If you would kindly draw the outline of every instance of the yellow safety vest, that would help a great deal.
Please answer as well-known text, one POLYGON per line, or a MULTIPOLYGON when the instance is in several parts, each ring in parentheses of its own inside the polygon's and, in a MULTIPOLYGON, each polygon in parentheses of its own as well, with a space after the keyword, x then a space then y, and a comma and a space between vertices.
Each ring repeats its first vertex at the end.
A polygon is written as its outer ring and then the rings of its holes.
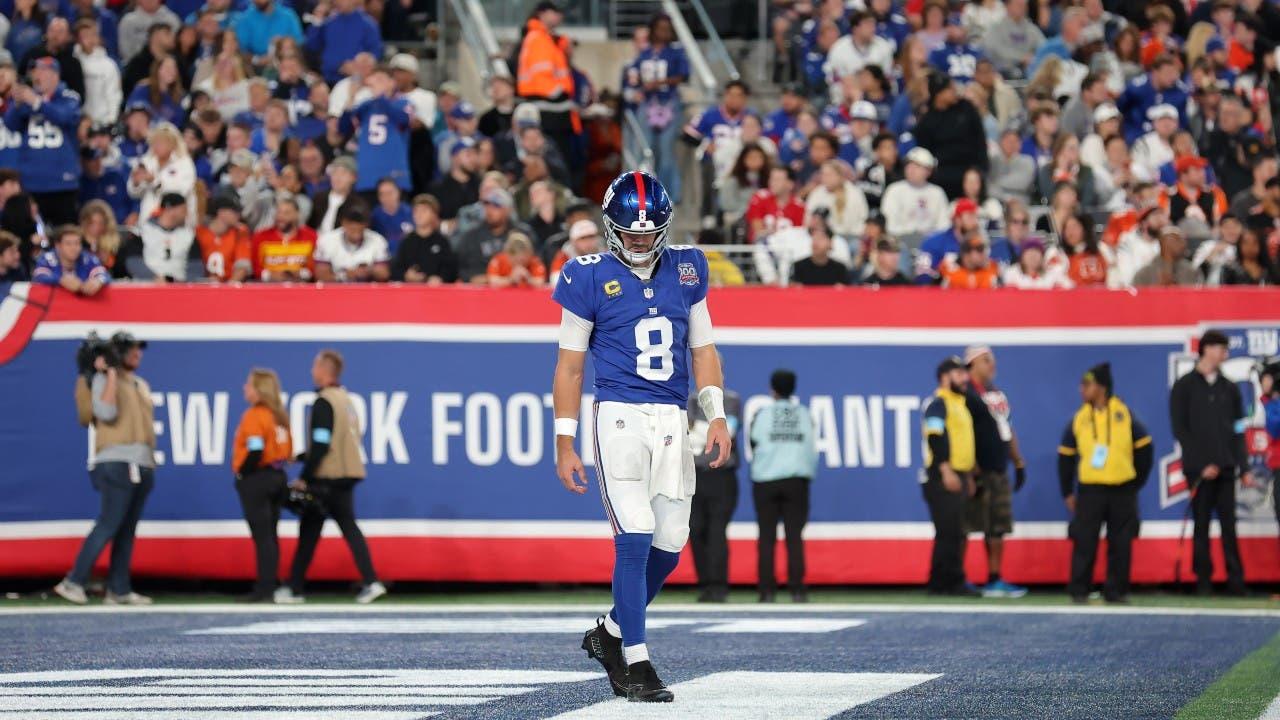
POLYGON ((1080 484, 1109 485, 1118 485, 1135 480, 1134 449, 1149 445, 1152 439, 1148 436, 1135 440, 1133 436, 1133 417, 1128 407, 1116 397, 1110 397, 1105 409, 1099 411, 1087 402, 1078 410, 1072 421, 1072 430, 1075 440, 1076 448, 1063 446, 1058 450, 1065 455, 1079 454, 1078 475, 1080 484), (1102 458, 1101 453, 1105 453, 1105 460, 1098 466, 1097 459, 1102 458))
MULTIPOLYGON (((950 455, 947 461, 955 472, 971 472, 976 464, 976 451, 972 417, 968 409, 963 395, 947 390, 938 390, 934 396, 942 400, 946 411, 945 426, 949 447, 950 455)), ((931 452, 926 441, 925 450, 925 466, 929 468, 933 463, 931 452)), ((928 426, 929 418, 926 418, 924 434, 928 436, 937 432, 928 426)))

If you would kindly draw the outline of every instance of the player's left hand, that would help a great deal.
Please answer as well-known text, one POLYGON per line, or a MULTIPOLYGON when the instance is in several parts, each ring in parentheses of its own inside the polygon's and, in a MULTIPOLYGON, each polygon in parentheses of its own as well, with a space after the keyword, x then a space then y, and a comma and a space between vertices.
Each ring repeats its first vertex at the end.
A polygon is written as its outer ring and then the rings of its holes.
POLYGON ((557 475, 566 489, 577 494, 584 494, 588 486, 585 468, 578 454, 571 445, 566 448, 559 448, 557 455, 557 475))
POLYGON ((725 419, 721 418, 710 422, 707 434, 707 442, 703 454, 710 454, 713 448, 717 449, 717 457, 709 463, 711 468, 718 468, 728 460, 731 450, 732 439, 725 419))

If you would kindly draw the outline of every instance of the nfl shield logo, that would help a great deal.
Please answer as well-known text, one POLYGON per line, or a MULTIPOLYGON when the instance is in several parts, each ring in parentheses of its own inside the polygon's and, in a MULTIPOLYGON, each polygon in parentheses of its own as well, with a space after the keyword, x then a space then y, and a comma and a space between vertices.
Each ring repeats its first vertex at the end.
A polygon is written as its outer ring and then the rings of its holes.
POLYGON ((664 444, 665 446, 669 446, 671 445, 673 440, 673 436, 671 435, 666 435, 664 439, 664 444))
POLYGON ((625 428, 625 423, 622 419, 618 419, 616 422, 616 428, 621 429, 625 428))
POLYGON ((646 299, 652 299, 654 296, 654 289, 647 287, 643 289, 643 294, 646 299))

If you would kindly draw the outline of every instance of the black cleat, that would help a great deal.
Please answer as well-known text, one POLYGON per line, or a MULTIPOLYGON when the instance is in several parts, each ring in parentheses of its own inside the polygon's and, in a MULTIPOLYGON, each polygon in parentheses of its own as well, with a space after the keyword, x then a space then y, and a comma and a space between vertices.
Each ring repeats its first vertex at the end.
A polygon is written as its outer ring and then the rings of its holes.
POLYGON ((613 637, 604 627, 604 615, 598 619, 596 628, 585 632, 582 648, 587 651, 589 657, 597 660, 603 667, 607 674, 614 694, 619 697, 626 697, 627 693, 623 684, 626 674, 626 667, 623 660, 621 639, 613 637))
POLYGON ((656 671, 649 661, 642 661, 627 666, 624 684, 627 698, 629 702, 670 702, 674 701, 674 695, 658 677, 656 671))

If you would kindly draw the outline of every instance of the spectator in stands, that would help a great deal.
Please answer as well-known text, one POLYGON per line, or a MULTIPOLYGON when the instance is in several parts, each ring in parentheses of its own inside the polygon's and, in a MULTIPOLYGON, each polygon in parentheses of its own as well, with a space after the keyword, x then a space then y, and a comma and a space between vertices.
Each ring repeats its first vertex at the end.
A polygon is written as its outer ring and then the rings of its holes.
POLYGON ((962 86, 973 81, 977 62, 984 57, 982 51, 968 42, 969 32, 959 15, 951 14, 948 18, 944 44, 930 53, 929 62, 936 70, 946 75, 954 82, 962 86))
POLYGON ((886 189, 881 202, 881 213, 886 221, 886 229, 889 234, 906 243, 908 247, 917 246, 926 234, 934 232, 947 225, 948 200, 942 189, 928 181, 937 163, 931 152, 921 146, 907 152, 905 159, 904 179, 889 185, 886 189))
POLYGON ((1007 266, 1017 261, 1022 243, 1030 237, 1030 219, 1026 204, 1015 199, 1009 201, 1004 207, 1003 224, 998 230, 1003 230, 1003 235, 998 232, 991 238, 990 257, 1002 266, 1007 266))
POLYGON ((809 224, 809 232, 812 242, 812 250, 810 255, 795 262, 791 268, 791 283, 797 285, 827 286, 846 285, 850 283, 850 272, 849 267, 831 257, 833 246, 832 230, 825 221, 819 218, 809 224))
POLYGON ((289 37, 298 42, 303 42, 302 28, 298 17, 292 8, 280 5, 274 0, 253 0, 248 7, 236 14, 232 26, 242 48, 254 58, 255 65, 263 65, 274 40, 280 37, 289 37))
POLYGON ((564 243, 554 256, 549 270, 551 287, 555 287, 561 278, 560 270, 569 262, 576 258, 603 252, 603 247, 599 230, 596 224, 592 220, 581 219, 573 222, 568 231, 568 241, 564 243))
POLYGON ((311 214, 306 224, 316 230, 318 235, 327 234, 337 226, 337 217, 340 209, 352 196, 357 176, 357 165, 355 160, 348 156, 341 156, 330 162, 327 171, 329 187, 312 195, 313 206, 311 214))
POLYGON ((1254 158, 1251 168, 1252 176, 1252 184, 1231 197, 1231 202, 1229 210, 1233 215, 1246 219, 1261 212, 1261 206, 1267 195, 1267 186, 1277 175, 1279 166, 1276 156, 1271 153, 1254 158))
POLYGON ((455 245, 458 256, 460 281, 482 285, 488 282, 487 270, 490 259, 505 247, 507 241, 512 233, 519 232, 527 236, 532 235, 527 227, 513 223, 514 200, 506 189, 496 188, 482 195, 483 221, 478 225, 457 235, 455 245))
POLYGON ((649 24, 649 46, 641 51, 627 71, 636 87, 633 101, 649 147, 653 148, 655 174, 667 190, 673 203, 679 203, 681 196, 681 178, 675 154, 675 144, 680 132, 683 108, 678 87, 687 80, 690 71, 685 51, 676 41, 674 28, 670 17, 660 12, 652 18, 649 24))
POLYGON ((85 146, 81 151, 82 161, 82 172, 80 184, 79 200, 81 204, 96 200, 104 201, 110 205, 117 221, 124 222, 133 211, 133 204, 127 191, 127 181, 121 170, 117 167, 105 165, 103 150, 85 146))
POLYGON ((804 226, 805 207, 795 194, 795 176, 789 167, 771 167, 766 188, 757 191, 748 204, 745 216, 747 224, 747 242, 755 242, 781 229, 804 226))
POLYGON ((1012 88, 996 70, 992 61, 984 57, 977 62, 972 83, 985 91, 986 100, 984 104, 987 111, 994 116, 998 128, 1003 128, 1018 122, 1025 116, 1025 107, 1017 91, 1012 88))
POLYGON ((252 131, 260 128, 265 120, 265 114, 271 99, 270 87, 266 79, 261 77, 253 77, 248 82, 248 107, 235 115, 232 119, 232 123, 246 126, 252 131))
POLYGON ((152 118, 157 121, 167 122, 176 126, 184 124, 187 115, 182 103, 185 96, 185 91, 176 59, 171 55, 156 60, 151 68, 149 77, 135 85, 127 100, 128 104, 142 104, 149 108, 152 118))
POLYGON ((437 143, 437 168, 439 172, 446 174, 449 170, 453 146, 465 138, 475 142, 479 139, 477 128, 478 123, 474 107, 468 102, 464 100, 455 104, 448 114, 450 128, 437 143))
POLYGON ((1040 217, 1034 229, 1039 232, 1049 234, 1058 233, 1068 217, 1078 214, 1082 211, 1079 201, 1079 195, 1074 185, 1067 183, 1060 183, 1054 189, 1049 202, 1050 211, 1049 215, 1040 217))
POLYGON ((914 132, 919 146, 930 150, 937 160, 937 167, 933 177, 934 182, 944 190, 949 198, 961 196, 964 171, 971 167, 977 167, 985 172, 989 165, 985 131, 980 115, 968 100, 960 98, 950 78, 934 73, 929 80, 929 108, 919 121, 914 132))
POLYGON ((0 284, 18 282, 24 282, 30 280, 30 276, 23 261, 19 248, 20 242, 18 238, 8 231, 0 230, 0 284))
POLYGON ((1097 110, 1105 104, 1110 104, 1110 94, 1105 73, 1092 72, 1081 82, 1079 94, 1064 106, 1060 121, 1061 131, 1074 135, 1081 142, 1089 135, 1095 124, 1097 110))
POLYGON ((1161 228, 1159 240, 1159 255, 1150 263, 1136 272, 1131 283, 1136 287, 1165 286, 1194 286, 1199 284, 1200 275, 1186 258, 1187 243, 1183 231, 1171 224, 1161 228))
POLYGON ((772 140, 776 145, 780 144, 783 136, 787 131, 795 126, 796 118, 800 111, 805 108, 806 99, 803 87, 795 82, 782 85, 778 108, 767 115, 763 123, 764 134, 772 140))
POLYGON ((801 168, 795 175, 801 186, 799 193, 803 197, 819 184, 818 171, 824 163, 839 158, 840 144, 836 136, 829 131, 824 130, 813 133, 809 138, 808 151, 801 168))
POLYGON ((438 210, 441 219, 453 221, 462 207, 476 202, 478 198, 480 179, 476 171, 477 159, 475 142, 470 138, 463 138, 453 144, 451 161, 447 174, 432 186, 432 196, 438 199, 438 210))
POLYGON ((865 198, 869 211, 878 214, 882 197, 888 185, 903 179, 904 175, 903 163, 899 157, 897 140, 891 133, 883 132, 875 137, 872 144, 873 152, 871 163, 861 175, 857 183, 865 198))
POLYGON ((987 245, 979 233, 975 232, 968 236, 960 249, 958 261, 945 262, 940 271, 941 285, 947 288, 974 289, 991 289, 999 286, 999 268, 989 257, 987 245))
POLYGON ((949 13, 946 0, 926 0, 922 12, 922 21, 915 35, 924 47, 926 56, 943 46, 946 40, 946 27, 949 17, 949 13))
POLYGON ((251 132, 249 149, 256 155, 266 157, 274 161, 283 163, 287 158, 287 141, 290 137, 288 107, 283 100, 269 100, 264 113, 262 124, 251 132))
POLYGON ((869 211, 865 198, 862 193, 844 174, 839 160, 830 160, 823 164, 818 173, 819 184, 809 193, 805 203, 806 218, 812 217, 818 210, 825 210, 828 231, 849 238, 856 238, 862 234, 869 211))
POLYGON ((758 144, 752 143, 744 146, 729 175, 717 181, 718 193, 718 201, 724 225, 730 227, 736 227, 743 219, 749 203, 754 194, 764 188, 770 174, 771 165, 769 157, 758 144))
POLYGON ((1138 182, 1134 176, 1132 160, 1128 146, 1121 134, 1109 135, 1106 141, 1104 162, 1101 166, 1091 165, 1093 171, 1098 207, 1112 211, 1123 209, 1127 202, 1127 189, 1135 186, 1138 182))
POLYGON ((378 201, 370 215, 370 224, 373 231, 383 236, 388 245, 389 252, 393 254, 397 251, 402 238, 415 229, 409 205, 403 202, 400 188, 392 179, 385 178, 378 182, 376 192, 378 201))
POLYGON ((268 158, 258 158, 251 152, 245 149, 240 149, 233 152, 224 177, 224 182, 217 192, 221 194, 229 194, 236 197, 242 209, 242 217, 251 230, 257 231, 272 224, 271 214, 274 207, 273 191, 268 178, 275 171, 268 158))
POLYGON ((827 53, 826 71, 834 102, 848 102, 853 100, 840 91, 842 79, 854 76, 866 65, 877 65, 887 74, 892 74, 894 59, 894 45, 890 41, 878 36, 876 18, 872 13, 864 10, 852 13, 849 18, 850 32, 836 40, 827 53))
POLYGON ((124 258, 127 272, 133 279, 163 282, 195 280, 204 275, 199 246, 195 242, 194 228, 187 224, 189 211, 186 198, 181 194, 174 192, 167 192, 160 195, 155 213, 142 219, 140 232, 141 254, 124 258))
POLYGON ((285 165, 273 176, 268 172, 266 172, 268 183, 274 196, 285 195, 291 195, 298 205, 302 216, 309 216, 311 209, 311 201, 305 193, 304 185, 296 165, 285 165))
POLYGON ((511 130, 513 119, 513 115, 516 104, 513 79, 509 77, 495 74, 489 79, 488 97, 493 105, 479 117, 478 130, 482 135, 493 138, 511 130))
POLYGON ((1280 273, 1270 259, 1265 247, 1264 236, 1257 228, 1250 227, 1243 230, 1238 247, 1238 257, 1235 261, 1223 268, 1221 275, 1221 284, 1234 286, 1239 285, 1269 286, 1280 285, 1280 273))
POLYGON ((1032 130, 1022 143, 1022 152, 1034 160, 1038 171, 1042 167, 1050 163, 1052 159, 1052 146, 1059 133, 1059 113, 1055 106, 1037 108, 1029 114, 1032 130))
POLYGON ((1047 203, 1055 187, 1064 183, 1074 186, 1080 205, 1085 208, 1093 208, 1099 205, 1092 167, 1080 163, 1079 140, 1071 133, 1060 133, 1053 142, 1051 160, 1040 167, 1037 176, 1036 190, 1042 204, 1047 203))
POLYGON ((534 103, 540 111, 542 130, 557 147, 563 157, 570 157, 570 138, 573 134, 574 120, 573 96, 574 84, 568 57, 568 39, 557 35, 556 31, 563 20, 563 12, 552 2, 545 0, 536 6, 525 24, 517 55, 516 70, 516 91, 518 96, 534 103))
POLYGON ((1251 162, 1264 155, 1264 150, 1270 143, 1264 142, 1247 123, 1248 113, 1241 98, 1233 93, 1223 97, 1219 107, 1217 122, 1200 140, 1204 156, 1210 161, 1224 193, 1233 201, 1239 194, 1248 190, 1252 179, 1251 162))
MULTIPOLYGON (((411 190, 411 177, 408 165, 409 135, 414 109, 407 99, 396 96, 396 86, 386 68, 376 68, 367 76, 366 83, 371 96, 343 114, 339 122, 340 131, 345 135, 355 133, 357 137, 356 160, 362 169, 354 189, 363 194, 373 194, 379 181, 384 178, 392 179, 403 191, 411 190)), ((447 163, 440 166, 447 169, 447 163)))
POLYGON ((914 284, 900 270, 902 263, 900 244, 893 238, 886 236, 876 241, 868 268, 868 273, 861 280, 862 284, 871 287, 909 287, 914 284))
POLYGON ((1028 0, 1005 0, 1005 17, 994 22, 982 35, 978 44, 987 56, 991 58, 1001 75, 1015 79, 1025 77, 1025 68, 1029 65, 1045 39, 1039 27, 1028 18, 1028 0))
POLYGON ((76 226, 61 226, 50 233, 53 248, 39 255, 30 279, 35 283, 62 287, 70 292, 89 296, 94 295, 112 280, 106 269, 96 257, 84 247, 82 234, 76 226))
POLYGON ((826 73, 827 58, 831 50, 842 37, 842 32, 838 23, 828 18, 817 22, 814 43, 804 52, 802 73, 805 94, 811 97, 829 97, 829 85, 826 73))
MULTIPOLYGON (((1123 93, 1115 102, 1124 116, 1124 133, 1127 140, 1134 142, 1145 133, 1152 131, 1156 117, 1149 112, 1160 106, 1168 106, 1174 110, 1174 120, 1180 120, 1189 99, 1189 90, 1182 81, 1179 61, 1169 54, 1161 54, 1154 59, 1149 73, 1130 82, 1123 93)), ((1174 129, 1162 134, 1166 138, 1171 137, 1174 129)), ((1163 110, 1158 115, 1165 118, 1168 112, 1163 110)))
POLYGON ((365 85, 366 78, 370 76, 377 66, 377 58, 369 52, 359 52, 347 64, 348 70, 342 79, 332 84, 329 105, 329 114, 333 117, 338 117, 358 103, 368 98, 370 94, 365 85))
POLYGON ((1242 221, 1229 213, 1223 215, 1213 236, 1203 242, 1196 248, 1192 260, 1192 265, 1200 275, 1203 285, 1215 287, 1222 284, 1223 268, 1235 262, 1240 241, 1244 228, 1242 221))
POLYGON ((1008 125, 1001 131, 996 149, 992 152, 990 157, 989 188, 994 198, 1006 202, 1015 200, 1029 205, 1031 193, 1038 175, 1035 160, 1021 151, 1022 141, 1017 125, 1008 125))
POLYGON ((1160 180, 1162 166, 1173 161, 1175 156, 1172 145, 1175 135, 1178 131, 1178 110, 1171 105, 1163 104, 1151 107, 1147 114, 1153 129, 1140 137, 1133 143, 1132 152, 1135 172, 1140 179, 1155 182, 1160 180))
POLYGON ((313 23, 306 33, 306 45, 309 51, 321 58, 320 69, 326 82, 332 84, 350 71, 345 65, 363 51, 377 58, 381 57, 383 52, 382 40, 377 24, 361 6, 360 0, 333 0, 332 3, 321 2, 312 11, 313 23))
POLYGON ((915 258, 915 281, 920 284, 936 284, 944 265, 960 258, 962 249, 970 238, 976 234, 981 238, 978 204, 966 198, 962 198, 956 202, 953 210, 951 227, 932 234, 923 241, 915 258))
POLYGON ((1006 267, 1002 275, 1003 286, 1021 289, 1049 289, 1070 288, 1071 284, 1066 275, 1066 268, 1063 264, 1047 265, 1044 242, 1038 237, 1030 237, 1021 243, 1018 257, 1016 262, 1006 267))
POLYGON ((164 24, 156 24, 147 30, 146 43, 139 52, 124 64, 122 72, 122 91, 127 97, 139 83, 150 75, 156 62, 166 57, 172 56, 176 47, 175 32, 173 28, 164 24))
MULTIPOLYGON (((222 115, 223 119, 229 122, 241 113, 249 109, 249 82, 246 78, 244 64, 237 54, 220 54, 213 60, 211 76, 196 85, 195 90, 207 93, 211 98, 214 108, 222 115)), ((235 37, 229 33, 223 36, 235 37)))
MULTIPOLYGON (((720 105, 706 109, 690 121, 683 129, 685 142, 702 146, 703 200, 702 214, 704 225, 708 224, 708 219, 712 214, 712 195, 709 191, 715 179, 724 175, 730 167, 716 168, 713 159, 718 144, 739 135, 743 119, 746 115, 755 113, 747 106, 750 96, 750 88, 741 80, 734 80, 727 83, 723 92, 720 105)), ((730 163, 737 158, 728 158, 730 163)))
POLYGON ((45 28, 44 42, 33 47, 19 58, 18 67, 25 76, 38 58, 51 57, 57 60, 61 68, 61 78, 66 87, 83 97, 85 93, 85 85, 82 67, 74 52, 75 44, 67 18, 62 17, 52 17, 45 28))
POLYGON ((1138 271, 1152 262, 1160 255, 1160 238, 1163 230, 1168 224, 1168 213, 1164 208, 1156 206, 1146 208, 1140 213, 1138 227, 1120 236, 1116 251, 1116 283, 1122 286, 1131 286, 1138 271))
POLYGON ((498 288, 509 287, 542 287, 546 282, 546 268, 536 254, 530 237, 523 232, 515 231, 509 234, 502 250, 491 258, 487 266, 487 282, 490 287, 498 288))
POLYGON ((313 229, 300 223, 301 213, 296 199, 290 195, 281 195, 276 197, 273 226, 254 234, 252 240, 253 275, 255 279, 266 282, 309 281, 314 277, 313 251, 316 245, 317 236, 313 229))
POLYGON ((486 173, 480 177, 480 181, 477 201, 459 209, 457 218, 455 222, 444 222, 445 233, 452 239, 465 232, 483 223, 486 213, 483 200, 492 190, 500 189, 509 191, 511 184, 509 178, 503 173, 495 170, 486 173))
POLYGON ((304 190, 310 198, 321 192, 327 192, 329 185, 324 153, 315 143, 304 143, 299 151, 298 162, 299 175, 304 190))
POLYGON ((390 278, 390 256, 385 238, 370 229, 368 212, 362 203, 350 203, 339 212, 339 227, 318 237, 314 253, 316 281, 384 282, 390 278))
POLYGON ((158 23, 169 27, 175 34, 182 24, 177 15, 164 6, 163 0, 137 0, 134 5, 134 9, 123 16, 119 24, 119 48, 121 60, 127 63, 146 45, 150 29, 158 23))
POLYGON ((14 0, 11 20, 8 25, 8 31, 4 39, 6 48, 15 60, 22 60, 29 50, 40 44, 48 18, 45 11, 36 0, 14 0))
POLYGON ((965 171, 962 182, 962 195, 958 199, 968 199, 978 207, 979 227, 985 231, 999 224, 1004 215, 1004 209, 1000 202, 992 197, 988 196, 985 177, 981 170, 977 168, 970 168, 965 171))
POLYGON ((523 204, 527 206, 529 212, 521 216, 534 233, 531 238, 537 251, 541 250, 549 239, 563 230, 564 217, 561 208, 568 204, 562 189, 547 177, 517 186, 515 195, 518 212, 523 204))
POLYGON ((1048 57, 1056 57, 1066 61, 1070 61, 1078 48, 1084 44, 1083 32, 1087 19, 1082 8, 1068 8, 1062 15, 1059 35, 1050 38, 1040 45, 1035 55, 1027 66, 1027 76, 1033 76, 1048 57))
POLYGON ((391 264, 391 279, 398 282, 423 283, 434 285, 457 282, 458 276, 457 261, 448 239, 440 233, 440 219, 439 206, 434 196, 423 194, 414 198, 412 207, 413 231, 403 238, 391 264))
POLYGON ((1080 156, 1083 163, 1097 169, 1106 163, 1107 156, 1105 145, 1107 139, 1113 136, 1120 135, 1122 115, 1112 102, 1103 102, 1094 109, 1092 115, 1093 131, 1087 133, 1081 140, 1080 156))
POLYGON ((128 178, 128 194, 140 201, 139 216, 144 220, 152 216, 159 205, 160 198, 167 193, 181 194, 191 213, 190 221, 184 224, 194 227, 195 211, 195 168, 187 153, 186 144, 174 125, 162 121, 154 127, 148 135, 147 143, 149 150, 139 161, 128 178))
POLYGON ((1178 179, 1175 186, 1162 195, 1162 202, 1168 209, 1170 222, 1180 227, 1186 235, 1197 242, 1206 239, 1218 224, 1219 220, 1228 210, 1225 193, 1206 179, 1207 160, 1193 155, 1183 155, 1174 162, 1178 179))
POLYGON ((83 113, 93 124, 113 124, 117 121, 122 103, 121 77, 119 67, 102 46, 97 23, 92 20, 80 20, 75 25, 76 44, 74 48, 74 54, 82 69, 84 77, 83 113))
POLYGON ((61 84, 59 62, 50 56, 34 60, 30 73, 31 85, 16 85, 5 107, 4 124, 9 131, 26 135, 28 139, 18 150, 16 167, 22 168, 22 185, 35 199, 44 222, 52 226, 73 223, 76 219, 80 172, 78 132, 81 112, 80 99, 61 84), (34 138, 49 138, 44 142, 35 142, 34 138), (61 137, 61 142, 54 142, 54 137, 61 137))
POLYGON ((1065 262, 1067 276, 1074 287, 1105 287, 1120 283, 1116 275, 1114 255, 1109 246, 1098 243, 1091 224, 1083 217, 1072 215, 1067 218, 1061 226, 1060 242, 1063 255, 1056 258, 1051 256, 1049 261, 1050 267, 1065 262))
POLYGON ((93 254, 111 274, 113 278, 125 277, 124 263, 118 261, 118 257, 122 250, 123 242, 122 232, 118 226, 110 207, 101 200, 92 200, 83 205, 79 214, 79 222, 83 235, 84 243, 89 252, 93 254))
POLYGON ((204 265, 206 275, 214 280, 240 282, 252 276, 251 244, 249 231, 241 221, 240 208, 237 199, 229 196, 217 196, 209 202, 209 222, 196 228, 195 237, 204 265))

